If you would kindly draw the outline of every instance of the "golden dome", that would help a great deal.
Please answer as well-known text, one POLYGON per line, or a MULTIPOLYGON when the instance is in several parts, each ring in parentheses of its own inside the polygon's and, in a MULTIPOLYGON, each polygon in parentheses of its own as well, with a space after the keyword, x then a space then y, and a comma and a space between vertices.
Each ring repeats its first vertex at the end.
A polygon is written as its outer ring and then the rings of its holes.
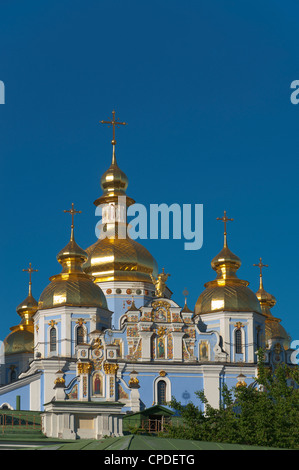
POLYGON ((134 240, 128 237, 124 239, 118 238, 116 233, 115 237, 100 239, 86 250, 88 256, 88 260, 83 267, 86 273, 90 274, 95 278, 95 282, 114 281, 139 281, 152 283, 150 275, 156 276, 158 272, 158 267, 156 261, 146 248, 134 240))
POLYGON ((116 162, 115 151, 115 141, 113 138, 112 143, 113 147, 112 158, 112 162, 109 168, 103 175, 101 179, 101 186, 103 193, 94 203, 96 206, 103 205, 108 208, 110 206, 116 208, 117 205, 123 204, 122 211, 122 220, 114 218, 103 224, 101 235, 93 245, 86 249, 88 255, 88 259, 83 268, 85 272, 93 276, 96 282, 113 281, 136 281, 153 283, 150 276, 157 276, 158 268, 156 261, 146 248, 131 238, 127 234, 126 208, 136 202, 125 194, 128 184, 127 176, 119 168, 116 162), (119 201, 118 199, 119 195, 126 199, 119 201), (122 236, 117 236, 122 230, 122 236))
POLYGON ((262 259, 260 258, 260 263, 253 266, 260 266, 260 283, 258 291, 257 290, 256 295, 260 303, 262 312, 266 318, 265 319, 265 341, 267 346, 269 340, 273 340, 275 338, 283 340, 283 345, 285 349, 289 349, 291 339, 287 332, 281 324, 281 319, 274 317, 270 309, 276 305, 276 300, 274 296, 266 291, 263 286, 262 267, 269 265, 262 265, 262 259))
POLYGON ((29 294, 25 300, 19 304, 16 310, 19 315, 21 316, 26 314, 30 314, 34 315, 38 308, 38 303, 33 297, 29 291, 29 294))
POLYGON ((34 343, 34 326, 33 317, 38 309, 38 304, 32 295, 31 282, 31 276, 30 274, 29 291, 28 296, 24 301, 20 303, 16 309, 21 318, 21 321, 19 325, 10 328, 11 332, 4 340, 5 355, 20 353, 33 353, 34 343))
POLYGON ((119 197, 125 196, 127 200, 126 202, 127 206, 134 204, 135 201, 126 195, 126 190, 128 186, 128 179, 125 173, 118 167, 116 159, 115 150, 115 145, 113 145, 112 163, 106 172, 102 176, 100 182, 101 189, 103 190, 103 194, 93 203, 97 206, 103 204, 113 202, 117 202, 119 197))
POLYGON ((241 261, 227 246, 226 232, 224 232, 224 247, 216 257, 214 257, 211 263, 212 268, 217 272, 217 276, 215 280, 203 284, 206 288, 199 297, 195 306, 195 315, 201 315, 214 312, 223 311, 250 312, 254 312, 261 313, 261 308, 258 300, 255 294, 248 288, 249 282, 238 278, 235 272, 241 267, 241 261))
POLYGON ((61 264, 63 268, 61 273, 50 278, 51 283, 45 288, 40 297, 39 302, 39 309, 47 309, 55 307, 66 306, 95 307, 107 308, 107 304, 105 296, 100 287, 96 285, 91 277, 82 270, 82 265, 87 259, 87 255, 85 251, 78 246, 74 239, 73 230, 72 226, 71 241, 61 250, 57 256, 57 260, 61 264))
POLYGON ((34 347, 34 335, 33 328, 30 328, 24 325, 19 325, 10 329, 14 330, 5 338, 4 342, 5 354, 8 355, 12 354, 29 353, 33 353, 34 347))

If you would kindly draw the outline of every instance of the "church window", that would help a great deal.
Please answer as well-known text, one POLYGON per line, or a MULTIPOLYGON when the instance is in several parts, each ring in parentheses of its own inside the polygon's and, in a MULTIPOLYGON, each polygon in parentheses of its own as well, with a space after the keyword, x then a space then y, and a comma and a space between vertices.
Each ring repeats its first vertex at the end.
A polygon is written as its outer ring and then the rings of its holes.
POLYGON ((160 380, 157 385, 157 403, 160 405, 166 404, 166 383, 164 380, 160 380))
POLYGON ((14 382, 16 379, 16 373, 15 369, 12 369, 10 375, 10 382, 14 382))
POLYGON ((241 329, 237 329, 235 332, 235 350, 236 354, 242 354, 242 334, 241 329))
POLYGON ((84 342, 84 328, 83 326, 79 326, 77 329, 76 334, 76 341, 77 345, 83 344, 84 342))
POLYGON ((55 352, 56 350, 56 328, 54 327, 53 326, 50 330, 50 352, 55 352))

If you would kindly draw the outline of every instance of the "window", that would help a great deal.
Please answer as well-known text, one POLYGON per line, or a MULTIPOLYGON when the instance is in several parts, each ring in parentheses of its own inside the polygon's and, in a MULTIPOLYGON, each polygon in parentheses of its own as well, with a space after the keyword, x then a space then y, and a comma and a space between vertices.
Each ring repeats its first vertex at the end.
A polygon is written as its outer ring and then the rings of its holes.
POLYGON ((166 383, 164 380, 160 380, 157 385, 157 403, 160 405, 166 404, 166 383))
POLYGON ((10 375, 10 382, 12 382, 16 381, 16 370, 14 369, 12 369, 10 375))
POLYGON ((83 326, 79 326, 77 329, 76 334, 76 344, 79 345, 84 343, 84 328, 83 326))
POLYGON ((242 333, 241 329, 237 329, 235 332, 235 350, 236 354, 242 354, 242 333))
POLYGON ((55 352, 56 350, 56 328, 54 327, 53 326, 50 330, 50 352, 55 352))

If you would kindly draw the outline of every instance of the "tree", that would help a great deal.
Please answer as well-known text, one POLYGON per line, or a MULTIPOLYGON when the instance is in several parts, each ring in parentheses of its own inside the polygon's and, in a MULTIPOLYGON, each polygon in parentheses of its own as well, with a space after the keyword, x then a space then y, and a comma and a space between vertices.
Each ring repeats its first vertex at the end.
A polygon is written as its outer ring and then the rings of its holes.
POLYGON ((281 448, 299 448, 299 430, 298 426, 299 418, 299 374, 298 367, 291 368, 282 363, 273 371, 266 367, 263 361, 264 352, 260 350, 258 354, 258 376, 252 386, 236 386, 229 390, 225 384, 221 391, 222 399, 219 409, 212 408, 202 390, 195 393, 205 406, 205 413, 191 402, 184 406, 173 397, 169 405, 179 413, 184 425, 168 428, 168 435, 175 437, 194 439, 218 442, 225 442, 252 445, 269 446, 281 448))

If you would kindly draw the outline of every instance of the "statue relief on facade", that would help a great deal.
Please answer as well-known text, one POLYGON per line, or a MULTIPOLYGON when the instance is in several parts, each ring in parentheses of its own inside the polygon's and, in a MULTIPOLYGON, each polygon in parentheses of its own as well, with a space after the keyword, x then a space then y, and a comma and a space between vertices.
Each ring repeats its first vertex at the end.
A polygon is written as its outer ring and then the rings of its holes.
POLYGON ((156 279, 151 275, 151 279, 155 287, 155 296, 158 297, 164 297, 164 293, 166 288, 166 282, 170 274, 166 274, 164 271, 164 268, 162 268, 162 273, 160 273, 156 279))

